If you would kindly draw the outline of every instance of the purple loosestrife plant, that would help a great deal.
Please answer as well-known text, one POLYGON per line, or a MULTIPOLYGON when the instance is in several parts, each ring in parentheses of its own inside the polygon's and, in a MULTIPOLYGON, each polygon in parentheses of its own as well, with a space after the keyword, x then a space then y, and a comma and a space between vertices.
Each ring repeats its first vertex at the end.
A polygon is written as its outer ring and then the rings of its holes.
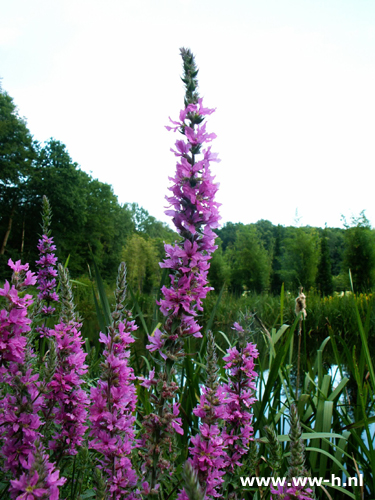
POLYGON ((179 121, 171 121, 175 125, 166 129, 180 132, 184 138, 176 141, 176 150, 171 150, 178 159, 175 176, 169 179, 174 183, 169 189, 173 195, 166 198, 171 207, 166 214, 171 216, 176 228, 182 239, 173 245, 165 245, 166 258, 160 267, 170 269, 171 287, 163 286, 162 291, 163 296, 159 303, 161 311, 166 318, 163 331, 157 330, 154 336, 149 338, 150 342, 148 348, 151 352, 158 351, 164 357, 176 361, 181 354, 182 346, 181 340, 189 336, 201 337, 200 328, 196 318, 198 311, 202 311, 202 301, 212 288, 208 286, 207 277, 211 255, 217 247, 214 243, 216 236, 212 229, 217 228, 220 217, 218 211, 219 204, 215 201, 215 195, 218 188, 210 171, 210 161, 219 161, 216 154, 211 152, 211 147, 204 148, 204 145, 209 143, 217 136, 206 132, 205 118, 215 110, 205 108, 197 92, 197 70, 193 56, 189 50, 181 49, 184 68, 184 82, 186 86, 185 107, 180 113, 179 121))
POLYGON ((28 270, 28 264, 22 265, 20 261, 13 263, 10 259, 8 263, 13 270, 12 287, 6 282, 4 288, 0 290, 0 295, 5 297, 7 306, 1 313, 1 345, 5 346, 1 353, 0 368, 0 383, 7 389, 0 401, 0 429, 2 446, 1 453, 4 462, 3 469, 11 473, 13 478, 9 489, 11 498, 16 499, 26 498, 59 499, 58 487, 65 482, 64 478, 59 478, 59 471, 55 470, 54 464, 50 463, 41 442, 42 422, 40 416, 44 403, 38 378, 38 374, 33 374, 31 361, 34 356, 26 338, 31 331, 27 308, 33 303, 31 295, 26 295, 21 299, 19 295, 27 286, 34 285, 36 281, 35 275, 28 270))
POLYGON ((136 408, 137 400, 134 383, 135 377, 132 369, 128 364, 130 353, 129 346, 134 342, 133 333, 137 328, 129 313, 124 307, 124 303, 126 292, 126 268, 123 262, 119 268, 116 291, 116 305, 112 315, 112 323, 108 330, 108 335, 100 333, 100 340, 105 346, 103 355, 102 374, 97 386, 91 390, 92 404, 90 410, 91 429, 90 436, 90 447, 101 453, 100 463, 106 482, 107 498, 112 500, 133 499, 140 498, 136 491, 137 477, 132 467, 131 458, 132 451, 136 446, 134 426, 135 418, 133 414, 136 408))
POLYGON ((226 417, 225 415, 226 426, 222 434, 225 443, 228 460, 226 467, 228 472, 232 474, 237 466, 242 466, 240 461, 242 456, 248 453, 250 443, 253 433, 251 408, 256 400, 255 395, 256 386, 255 381, 257 374, 254 369, 255 367, 255 360, 258 356, 258 352, 255 345, 246 341, 245 330, 236 322, 233 328, 238 334, 239 338, 238 345, 227 350, 227 354, 223 359, 225 363, 225 369, 228 370, 228 383, 224 385, 226 405, 226 417))
POLYGON ((82 445, 86 429, 87 409, 89 402, 88 396, 81 386, 84 382, 83 376, 87 373, 87 366, 85 362, 86 355, 82 348, 83 341, 80 331, 81 325, 78 321, 75 313, 68 271, 60 263, 58 267, 61 289, 62 307, 60 321, 54 328, 49 330, 47 335, 54 344, 56 353, 56 368, 51 379, 48 383, 46 389, 46 396, 47 404, 44 412, 47 423, 54 426, 54 433, 49 445, 58 460, 64 455, 77 455, 77 447, 82 445))
POLYGON ((43 196, 42 227, 42 236, 39 240, 37 247, 39 251, 39 260, 35 261, 38 268, 37 279, 37 287, 39 291, 38 300, 43 303, 42 312, 45 316, 51 315, 55 312, 55 308, 51 304, 58 302, 59 298, 56 292, 56 281, 57 271, 56 266, 57 258, 54 253, 56 247, 53 243, 53 238, 51 237, 50 222, 51 224, 52 213, 47 196, 43 196))
MULTIPOLYGON (((189 448, 191 456, 189 463, 197 475, 200 484, 205 493, 207 499, 221 497, 219 490, 222 483, 225 472, 225 467, 227 460, 227 456, 224 447, 224 441, 221 435, 221 424, 226 412, 225 405, 225 394, 218 381, 218 366, 214 338, 211 330, 208 334, 207 359, 207 372, 208 376, 200 398, 200 402, 194 410, 194 414, 200 418, 200 424, 199 433, 190 439, 193 446, 189 448)), ((188 500, 186 488, 178 495, 178 500, 188 500)))
POLYGON ((65 478, 59 478, 59 471, 55 469, 54 465, 49 462, 49 458, 40 442, 37 441, 35 447, 35 454, 30 456, 26 468, 27 472, 23 472, 19 479, 10 480, 11 486, 11 499, 20 500, 59 500, 59 486, 62 486, 66 480, 65 478))
POLYGON ((171 216, 181 239, 173 245, 165 245, 166 258, 160 266, 170 270, 171 285, 162 287, 162 297, 158 303, 165 319, 163 328, 155 330, 146 347, 152 352, 158 352, 164 361, 163 371, 148 385, 154 389, 151 398, 155 412, 144 416, 143 425, 145 430, 142 441, 143 446, 144 470, 149 482, 148 488, 152 496, 157 494, 158 481, 164 476, 166 471, 173 475, 174 444, 175 432, 182 434, 181 421, 179 417, 179 405, 175 402, 178 386, 173 380, 174 371, 173 364, 184 356, 183 347, 184 340, 190 336, 201 337, 201 327, 197 321, 197 313, 202 310, 202 301, 211 289, 208 285, 207 277, 211 255, 216 248, 214 228, 219 226, 218 204, 214 199, 218 186, 214 184, 210 169, 210 161, 219 161, 216 154, 212 153, 210 147, 204 149, 204 145, 209 143, 217 136, 206 132, 205 118, 215 110, 205 108, 197 92, 197 70, 192 53, 186 49, 181 49, 184 71, 183 80, 186 86, 185 105, 179 116, 179 121, 171 121, 174 126, 166 129, 180 132, 184 138, 176 141, 176 150, 172 150, 178 159, 175 176, 170 179, 173 183, 170 189, 172 195, 166 198, 171 208, 165 213, 171 216))

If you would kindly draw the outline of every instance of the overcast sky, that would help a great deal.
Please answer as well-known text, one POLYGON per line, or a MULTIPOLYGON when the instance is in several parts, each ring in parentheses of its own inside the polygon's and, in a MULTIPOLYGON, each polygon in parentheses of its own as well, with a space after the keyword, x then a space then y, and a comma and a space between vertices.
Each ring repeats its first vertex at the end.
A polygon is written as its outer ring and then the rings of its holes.
POLYGON ((167 221, 164 211, 169 176, 173 175, 176 159, 169 150, 178 136, 165 130, 169 116, 176 119, 183 104, 184 89, 180 77, 182 71, 179 47, 186 46, 194 52, 199 69, 199 88, 205 106, 218 108, 208 120, 207 130, 218 135, 211 149, 219 154, 222 163, 212 165, 220 186, 218 199, 221 203, 222 222, 254 222, 265 218, 275 224, 292 225, 298 215, 300 225, 342 227, 341 214, 349 218, 363 210, 375 226, 374 182, 375 143, 375 0, 13 0, 0 0, 0 72, 2 86, 13 98, 35 139, 42 142, 52 137, 64 143, 74 161, 100 181, 112 184, 120 202, 137 202, 157 218, 167 221))

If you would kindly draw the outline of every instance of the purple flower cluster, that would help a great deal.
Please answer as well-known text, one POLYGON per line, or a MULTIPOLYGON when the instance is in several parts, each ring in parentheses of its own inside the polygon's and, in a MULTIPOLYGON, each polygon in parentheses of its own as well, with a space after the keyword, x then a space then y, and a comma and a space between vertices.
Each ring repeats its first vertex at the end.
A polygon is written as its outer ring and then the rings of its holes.
POLYGON ((35 455, 31 455, 25 467, 26 472, 23 472, 19 479, 11 480, 11 499, 20 500, 59 500, 59 486, 61 486, 66 482, 66 478, 59 478, 59 471, 55 470, 55 466, 48 461, 48 456, 45 452, 43 447, 37 441, 35 455))
POLYGON ((0 311, 0 371, 0 378, 5 370, 4 365, 8 362, 12 362, 23 363, 25 358, 25 349, 27 341, 25 336, 30 330, 31 321, 27 316, 27 308, 33 303, 32 296, 27 294, 23 297, 19 297, 19 292, 25 288, 36 283, 36 278, 34 273, 30 272, 28 264, 22 265, 20 260, 14 263, 10 258, 8 264, 13 271, 12 285, 6 280, 4 286, 0 291, 0 295, 6 299, 6 308, 0 311))
MULTIPOLYGON (((201 151, 202 145, 213 140, 217 135, 206 133, 206 124, 201 124, 205 116, 210 115, 214 110, 203 107, 201 98, 196 103, 192 103, 180 112, 180 122, 174 122, 175 127, 167 127, 168 130, 180 130, 186 139, 176 141, 176 150, 171 149, 179 159, 177 163, 175 176, 171 178, 173 185, 169 188, 173 194, 167 199, 172 208, 166 211, 166 215, 171 215, 177 230, 183 238, 182 242, 171 245, 165 245, 166 258, 160 267, 170 269, 171 286, 162 288, 163 296, 159 303, 161 312, 167 317, 165 324, 165 333, 157 331, 154 337, 149 337, 150 342, 148 350, 163 352, 163 346, 166 339, 173 341, 191 335, 201 338, 200 327, 196 320, 197 311, 202 311, 202 301, 212 288, 208 286, 207 276, 212 252, 217 248, 214 244, 216 236, 212 229, 217 228, 219 219, 218 204, 214 199, 218 186, 214 184, 210 169, 210 161, 219 161, 216 154, 212 153, 210 147, 201 151), (172 326, 176 317, 179 321, 179 325, 176 329, 172 326), (198 154, 202 155, 201 159, 196 158, 198 154)), ((172 356, 166 348, 163 358, 172 356)))
POLYGON ((85 363, 86 354, 82 348, 83 341, 79 329, 81 325, 75 322, 65 323, 61 321, 53 329, 49 330, 47 336, 55 342, 56 350, 56 370, 46 388, 46 395, 47 407, 45 411, 46 420, 52 420, 57 429, 49 445, 50 449, 57 453, 73 455, 77 454, 77 447, 82 444, 87 427, 86 423, 89 400, 86 393, 81 387, 84 381, 82 377, 88 372, 85 363))
POLYGON ((218 489, 223 482, 223 477, 225 473, 226 459, 227 459, 224 441, 221 435, 221 431, 218 425, 212 425, 204 424, 200 426, 199 433, 190 439, 193 447, 189 448, 192 456, 191 464, 198 473, 199 479, 202 485, 206 485, 206 494, 207 498, 213 498, 221 497, 218 489))
POLYGON ((248 452, 253 433, 252 420, 254 415, 249 411, 256 400, 254 395, 256 390, 255 379, 258 374, 254 371, 255 361, 259 354, 255 345, 248 342, 245 346, 241 346, 228 349, 227 354, 223 359, 226 363, 224 368, 228 370, 229 378, 229 382, 223 388, 225 393, 226 413, 225 417, 226 425, 222 435, 225 444, 228 461, 227 468, 229 472, 233 472, 235 465, 241 466, 241 457, 248 452))
POLYGON ((117 499, 127 498, 131 500, 140 497, 134 492, 137 482, 137 477, 133 469, 130 456, 132 451, 136 446, 133 425, 136 418, 132 415, 136 407, 136 395, 134 383, 135 377, 132 369, 127 365, 130 354, 129 347, 134 341, 132 334, 137 328, 134 321, 126 318, 116 324, 116 328, 110 328, 108 335, 100 334, 100 340, 105 346, 102 368, 102 374, 97 386, 91 390, 92 405, 90 409, 91 430, 90 435, 90 447, 100 452, 103 456, 101 464, 106 476, 110 498, 117 499))
POLYGON ((55 309, 54 307, 50 306, 50 303, 57 302, 59 298, 55 290, 56 288, 56 281, 57 271, 55 267, 58 258, 52 253, 56 250, 56 246, 53 243, 53 238, 44 234, 38 243, 37 247, 39 251, 39 260, 35 261, 39 269, 37 275, 38 288, 40 292, 37 298, 41 301, 45 301, 47 304, 43 306, 42 311, 44 314, 49 315, 54 313, 55 309))
MULTIPOLYGON (((48 198, 43 195, 42 226, 43 236, 39 239, 37 247, 39 251, 39 260, 35 261, 38 268, 37 278, 38 288, 40 292, 38 296, 39 303, 45 302, 41 311, 44 315, 48 316, 54 314, 55 308, 49 304, 54 302, 58 302, 59 298, 56 292, 56 279, 57 273, 56 266, 57 258, 54 254, 56 247, 53 243, 53 238, 51 237, 50 222, 51 224, 52 213, 48 198)), ((38 329, 42 333, 46 332, 45 326, 38 329)))
POLYGON ((214 184, 210 169, 210 161, 219 161, 209 146, 201 152, 202 145, 212 141, 217 135, 206 133, 206 123, 196 124, 215 111, 203 107, 201 98, 197 103, 189 105, 180 112, 180 122, 174 122, 176 127, 167 129, 180 130, 185 136, 185 140, 176 141, 176 150, 172 150, 179 159, 177 163, 175 176, 171 179, 174 184, 169 188, 173 194, 167 199, 172 208, 166 211, 166 215, 171 215, 177 230, 183 238, 183 242, 173 245, 165 245, 167 257, 160 266, 171 270, 171 286, 162 288, 163 297, 160 301, 160 309, 166 317, 177 317, 182 321, 177 334, 181 337, 188 335, 201 336, 200 327, 195 319, 198 311, 202 311, 202 301, 211 289, 208 285, 207 276, 211 254, 217 248, 214 244, 216 236, 213 229, 218 227, 219 218, 218 203, 214 201, 218 186, 214 184), (195 157, 201 153, 203 157, 199 160, 195 157))
POLYGON ((289 482, 283 485, 278 484, 276 489, 271 483, 270 487, 271 493, 271 499, 278 500, 311 500, 313 497, 313 493, 312 489, 301 485, 297 485, 293 484, 290 486, 288 486, 289 482))
MULTIPOLYGON (((235 347, 227 350, 227 355, 223 358, 226 363, 225 367, 228 371, 228 383, 221 386, 217 380, 217 363, 214 340, 211 331, 209 333, 207 368, 208 375, 206 386, 202 390, 199 404, 194 410, 194 414, 201 419, 201 423, 198 434, 190 439, 193 447, 189 448, 192 457, 189 461, 193 469, 197 473, 200 484, 205 490, 206 498, 222 498, 220 487, 224 480, 224 475, 228 472, 233 474, 235 465, 241 466, 240 458, 249 451, 249 444, 253 433, 251 408, 255 400, 255 380, 254 361, 259 354, 252 343, 239 342, 239 348, 235 347)), ((236 322, 233 328, 243 335, 244 329, 236 322)), ((186 491, 181 491, 177 500, 187 500, 186 491)))
POLYGON ((39 374, 33 374, 30 361, 34 356, 31 350, 27 348, 27 340, 26 336, 30 331, 31 320, 27 318, 27 309, 33 302, 30 294, 20 298, 18 293, 28 286, 36 283, 36 277, 28 269, 28 264, 22 265, 20 261, 13 263, 10 259, 8 263, 13 270, 12 287, 6 282, 4 288, 0 290, 0 294, 5 297, 8 306, 0 312, 1 322, 1 337, 0 382, 8 387, 6 394, 2 394, 0 402, 0 426, 3 445, 1 451, 4 461, 4 469, 11 472, 14 478, 11 482, 10 493, 12 499, 29 498, 48 498, 59 499, 58 487, 65 482, 64 478, 59 479, 59 473, 49 461, 40 442, 42 422, 40 416, 44 401, 41 395, 40 384, 38 380, 39 374), (43 456, 43 468, 40 463, 39 456, 43 456), (26 495, 18 494, 23 491, 26 495))
MULTIPOLYGON (((219 497, 218 490, 223 481, 223 477, 225 473, 225 466, 227 460, 224 441, 221 436, 221 424, 226 415, 225 396, 222 386, 218 384, 217 369, 217 358, 215 348, 215 342, 212 332, 208 332, 207 361, 207 370, 208 376, 206 382, 206 387, 202 387, 202 392, 199 403, 193 412, 199 418, 201 423, 198 434, 190 439, 193 446, 189 448, 192 457, 190 463, 193 469, 197 474, 199 482, 205 489, 205 493, 208 498, 219 497)), ((186 493, 182 492, 178 498, 184 500, 186 493)))

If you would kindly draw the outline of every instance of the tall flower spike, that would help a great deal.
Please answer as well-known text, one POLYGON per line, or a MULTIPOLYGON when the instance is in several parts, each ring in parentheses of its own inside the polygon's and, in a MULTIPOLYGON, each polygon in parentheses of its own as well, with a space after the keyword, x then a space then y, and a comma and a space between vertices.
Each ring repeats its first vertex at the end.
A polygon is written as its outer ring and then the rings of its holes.
POLYGON ((77 454, 77 447, 82 445, 86 429, 87 411, 89 400, 86 393, 81 387, 84 382, 83 376, 87 373, 87 366, 85 362, 86 354, 81 347, 84 343, 80 331, 81 325, 77 320, 74 310, 73 297, 70 284, 68 271, 59 264, 59 273, 61 288, 62 307, 60 321, 54 328, 49 330, 47 336, 55 343, 56 353, 56 367, 51 379, 48 383, 46 389, 46 396, 47 404, 44 410, 47 426, 53 422, 56 429, 52 440, 49 444, 56 456, 77 454))
POLYGON ((101 377, 96 387, 91 390, 92 405, 90 409, 90 419, 92 423, 90 435, 90 447, 101 453, 100 466, 105 477, 108 498, 115 499, 125 498, 130 499, 140 498, 135 491, 137 483, 137 477, 131 462, 131 454, 136 445, 134 426, 135 418, 133 414, 136 407, 136 393, 134 383, 135 377, 132 368, 128 366, 128 359, 130 355, 129 347, 134 341, 132 334, 137 328, 129 313, 124 310, 124 302, 126 291, 126 268, 123 262, 119 268, 116 291, 116 304, 112 316, 113 320, 107 335, 100 333, 100 340, 105 346, 101 377))
POLYGON ((210 289, 207 278, 211 256, 216 247, 214 243, 216 236, 212 229, 217 228, 220 217, 218 211, 219 204, 214 200, 218 187, 214 182, 210 170, 210 161, 219 161, 216 154, 212 153, 210 147, 203 149, 205 143, 209 143, 217 136, 206 132, 205 118, 215 110, 203 107, 202 101, 197 92, 197 70, 192 53, 187 49, 181 49, 184 71, 183 80, 186 86, 185 107, 180 113, 178 121, 172 121, 174 126, 166 129, 182 132, 183 140, 176 140, 176 150, 172 150, 177 158, 176 175, 170 180, 174 183, 169 189, 173 195, 166 198, 171 207, 165 213, 171 216, 178 232, 183 239, 173 245, 165 245, 166 258, 160 267, 170 269, 171 286, 162 288, 162 297, 159 303, 161 311, 166 317, 163 331, 157 330, 154 338, 150 337, 150 344, 146 347, 151 351, 158 351, 164 359, 169 358, 175 362, 182 354, 182 339, 189 336, 201 337, 201 328, 196 319, 198 312, 202 310, 202 302, 210 289))
POLYGON ((56 281, 57 271, 55 267, 57 260, 56 256, 54 254, 56 247, 53 243, 53 239, 51 235, 50 225, 52 216, 51 208, 47 197, 43 195, 42 228, 42 236, 39 240, 37 247, 39 251, 39 260, 35 261, 38 268, 37 279, 39 292, 38 299, 45 302, 42 311, 45 315, 51 315, 56 309, 49 304, 59 301, 59 297, 56 293, 56 281))
POLYGON ((257 375, 255 371, 255 360, 258 356, 258 352, 255 345, 251 343, 246 343, 245 331, 238 323, 234 323, 234 328, 240 335, 240 341, 238 347, 234 347, 227 350, 227 354, 223 359, 225 362, 225 369, 228 370, 228 384, 224 385, 225 396, 227 401, 226 408, 226 427, 222 435, 227 448, 228 461, 227 468, 228 472, 233 473, 235 466, 241 466, 241 457, 248 452, 253 433, 251 407, 256 400, 255 395, 255 379, 257 375))
POLYGON ((7 349, 0 353, 0 382, 6 384, 10 390, 0 398, 0 430, 2 447, 1 452, 4 471, 10 472, 13 478, 9 490, 11 499, 23 498, 22 493, 27 493, 30 498, 33 491, 38 498, 51 498, 55 500, 59 498, 58 487, 65 482, 64 478, 59 479, 59 473, 49 461, 44 449, 40 442, 42 425, 40 416, 43 405, 43 400, 37 374, 33 374, 31 362, 34 355, 28 346, 26 337, 30 331, 30 321, 27 309, 33 302, 30 295, 25 295, 22 299, 18 295, 24 288, 36 282, 35 274, 28 271, 28 264, 22 266, 20 261, 13 263, 10 259, 9 264, 13 270, 12 289, 6 281, 4 289, 0 289, 0 295, 4 296, 7 302, 7 309, 0 312, 1 321, 0 334, 0 346, 6 332, 7 349))
MULTIPOLYGON (((206 498, 219 497, 218 490, 223 481, 222 477, 225 473, 225 467, 227 458, 219 424, 225 416, 225 403, 223 390, 218 381, 218 369, 215 342, 212 332, 208 331, 207 359, 206 361, 207 371, 207 378, 205 387, 203 387, 200 402, 192 412, 200 418, 201 423, 198 434, 191 438, 192 447, 190 448, 191 458, 188 462, 196 473, 201 485, 205 490, 206 498)), ((186 500, 186 495, 189 496, 188 492, 185 487, 185 491, 179 493, 178 500, 186 500)))
POLYGON ((75 312, 75 308, 71 286, 70 284, 69 271, 60 264, 58 264, 58 273, 61 286, 61 302, 62 306, 61 311, 60 321, 65 324, 74 323, 78 322, 77 314, 75 312))

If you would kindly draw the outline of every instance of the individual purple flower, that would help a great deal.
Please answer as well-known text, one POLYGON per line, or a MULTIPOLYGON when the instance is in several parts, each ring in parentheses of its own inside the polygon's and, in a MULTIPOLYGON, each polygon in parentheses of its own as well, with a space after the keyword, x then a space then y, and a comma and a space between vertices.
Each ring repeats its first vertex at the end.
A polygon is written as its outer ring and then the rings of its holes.
POLYGON ((163 336, 162 332, 158 329, 157 328, 152 336, 148 335, 148 337, 150 344, 146 345, 146 348, 151 352, 155 352, 155 351, 159 352, 159 353, 163 359, 167 359, 167 357, 162 351, 162 350, 164 343, 162 336, 163 336))
POLYGON ((116 307, 112 315, 113 320, 107 335, 100 333, 100 340, 105 346, 103 354, 102 373, 97 385, 91 391, 90 419, 92 424, 90 434, 90 447, 101 453, 100 466, 105 474, 110 498, 117 499, 127 498, 132 499, 140 498, 135 489, 138 479, 131 462, 131 454, 136 445, 134 426, 135 418, 132 413, 135 411, 137 398, 134 383, 135 378, 133 370, 128 364, 130 353, 129 346, 134 342, 133 333, 137 328, 129 313, 124 310, 123 303, 125 299, 126 287, 126 268, 123 262, 119 269, 116 293, 116 307))
POLYGON ((149 373, 149 377, 147 378, 140 376, 139 375, 138 380, 142 381, 142 383, 140 385, 148 389, 150 389, 152 385, 157 385, 157 381, 155 378, 155 369, 152 369, 149 373))
POLYGON ((244 333, 244 330, 242 326, 237 322, 236 321, 233 325, 232 330, 234 330, 241 333, 244 333))

